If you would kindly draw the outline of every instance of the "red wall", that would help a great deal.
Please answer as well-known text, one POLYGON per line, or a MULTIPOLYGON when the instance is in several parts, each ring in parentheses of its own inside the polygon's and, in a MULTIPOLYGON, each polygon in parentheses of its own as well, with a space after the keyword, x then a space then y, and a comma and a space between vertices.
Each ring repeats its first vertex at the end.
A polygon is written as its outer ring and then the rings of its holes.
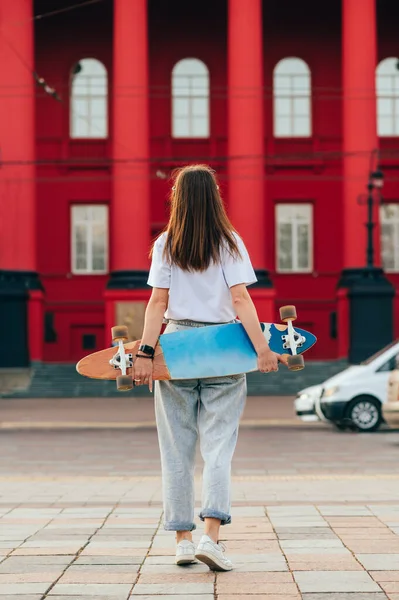
MULTIPOLYGON (((319 342, 312 352, 313 359, 337 357, 337 341, 330 336, 330 315, 336 308, 336 286, 343 261, 340 240, 342 236, 342 167, 340 157, 325 154, 341 151, 341 16, 338 2, 328 9, 318 0, 300 2, 264 2, 265 134, 265 190, 266 212, 264 227, 265 254, 276 290, 276 320, 278 305, 296 303, 300 316, 298 324, 310 329, 318 336, 319 342), (313 90, 313 137, 309 139, 275 140, 272 133, 272 75, 275 64, 286 56, 297 56, 304 59, 311 68, 313 90), (284 201, 313 203, 314 209, 314 272, 310 274, 287 275, 275 273, 275 238, 274 217, 275 203, 284 201)), ((76 346, 77 332, 101 331, 104 325, 104 306, 102 296, 107 276, 71 276, 70 271, 70 240, 69 207, 74 202, 112 202, 111 189, 112 166, 90 164, 90 159, 111 157, 111 141, 69 141, 68 87, 71 66, 81 58, 95 57, 107 66, 110 82, 109 114, 112 114, 112 2, 104 2, 40 21, 36 25, 36 53, 37 71, 61 93, 63 103, 38 93, 37 106, 37 158, 51 163, 37 168, 39 252, 39 268, 46 292, 46 310, 53 312, 57 341, 45 344, 45 360, 67 361, 79 358, 79 350, 76 346), (82 159, 89 161, 83 168, 82 159)), ((217 169, 225 199, 228 204, 228 182, 226 178, 226 32, 227 6, 225 1, 202 0, 201 6, 182 0, 149 0, 151 155, 151 196, 152 234, 156 233, 166 222, 168 182, 156 176, 157 171, 163 171, 168 177, 172 167, 191 160, 211 162, 217 169), (180 58, 198 57, 209 66, 211 82, 211 137, 206 140, 171 140, 170 74, 173 66, 180 58)), ((398 55, 394 22, 399 15, 399 7, 389 0, 379 11, 379 58, 398 55)), ((398 200, 397 183, 399 161, 382 164, 387 181, 384 196, 398 200)), ((395 140, 383 140, 382 148, 395 146, 395 140)), ((399 275, 391 278, 398 286, 399 275)), ((45 3, 39 0, 37 13, 45 3)), ((101 334, 97 345, 103 346, 101 334)), ((399 322, 395 333, 399 337, 399 322)))

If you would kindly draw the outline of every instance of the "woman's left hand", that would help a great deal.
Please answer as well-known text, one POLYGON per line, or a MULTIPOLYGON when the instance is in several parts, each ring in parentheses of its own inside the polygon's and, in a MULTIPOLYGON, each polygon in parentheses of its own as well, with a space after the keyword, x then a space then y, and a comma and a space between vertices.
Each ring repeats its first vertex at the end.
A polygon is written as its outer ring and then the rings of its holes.
POLYGON ((152 386, 153 380, 152 376, 153 366, 153 361, 147 358, 136 357, 134 361, 133 368, 133 378, 135 386, 142 385, 146 385, 148 384, 150 392, 152 392, 152 386))

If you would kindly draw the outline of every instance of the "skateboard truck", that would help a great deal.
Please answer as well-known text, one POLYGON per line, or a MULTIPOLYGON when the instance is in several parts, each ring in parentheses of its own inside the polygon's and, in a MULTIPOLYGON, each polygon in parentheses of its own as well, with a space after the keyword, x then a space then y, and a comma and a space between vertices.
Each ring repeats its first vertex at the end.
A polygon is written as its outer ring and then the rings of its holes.
POLYGON ((121 369, 122 375, 126 375, 127 368, 131 368, 133 365, 133 357, 132 353, 126 353, 124 348, 124 344, 121 340, 118 343, 118 352, 110 359, 109 363, 116 369, 121 369))
POLYGON ((109 363, 116 369, 121 369, 121 375, 117 376, 116 381, 118 390, 125 391, 132 389, 134 387, 133 376, 127 374, 127 369, 133 367, 133 359, 131 353, 126 353, 124 345, 128 340, 128 328, 125 326, 116 326, 111 328, 112 340, 118 344, 118 350, 114 356, 110 359, 109 363))
POLYGON ((297 354, 297 348, 300 348, 305 343, 306 338, 295 331, 292 323, 297 317, 296 309, 295 306, 289 305, 280 308, 280 319, 287 324, 287 333, 281 336, 283 341, 283 348, 291 350, 291 355, 289 355, 287 361, 289 370, 295 371, 296 370, 300 370, 304 368, 304 360, 302 355, 297 354))
POLYGON ((292 324, 291 320, 287 322, 288 331, 287 335, 280 336, 284 342, 283 347, 285 349, 290 349, 293 355, 297 355, 296 349, 303 346, 306 341, 305 337, 297 333, 292 324))

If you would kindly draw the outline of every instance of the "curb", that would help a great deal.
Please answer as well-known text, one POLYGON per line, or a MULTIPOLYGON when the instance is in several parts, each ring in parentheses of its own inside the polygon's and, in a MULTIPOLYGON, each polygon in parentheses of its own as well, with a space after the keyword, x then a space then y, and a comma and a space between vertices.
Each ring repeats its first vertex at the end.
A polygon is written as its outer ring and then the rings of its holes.
MULTIPOLYGON (((156 421, 130 422, 114 422, 72 421, 4 421, 0 423, 0 430, 10 430, 14 431, 23 430, 57 430, 104 429, 126 429, 130 430, 139 429, 156 429, 156 421)), ((272 428, 276 427, 297 428, 325 428, 329 426, 326 423, 318 422, 313 422, 309 423, 294 419, 247 419, 240 422, 240 428, 272 428)))

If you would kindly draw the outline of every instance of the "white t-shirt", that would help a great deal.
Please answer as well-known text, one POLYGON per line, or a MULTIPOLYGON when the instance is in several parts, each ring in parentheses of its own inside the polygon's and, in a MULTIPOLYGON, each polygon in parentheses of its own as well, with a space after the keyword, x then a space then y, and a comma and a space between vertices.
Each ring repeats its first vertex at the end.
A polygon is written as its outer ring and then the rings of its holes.
POLYGON ((213 323, 221 323, 233 320, 236 316, 229 288, 238 284, 249 285, 257 281, 248 253, 241 238, 234 233, 242 258, 236 258, 231 256, 227 249, 222 249, 220 264, 211 263, 206 271, 186 271, 175 265, 171 265, 163 256, 163 252, 167 235, 165 231, 155 242, 151 267, 147 284, 152 287, 169 289, 169 303, 165 315, 166 319, 182 320, 189 319, 195 321, 213 323))

